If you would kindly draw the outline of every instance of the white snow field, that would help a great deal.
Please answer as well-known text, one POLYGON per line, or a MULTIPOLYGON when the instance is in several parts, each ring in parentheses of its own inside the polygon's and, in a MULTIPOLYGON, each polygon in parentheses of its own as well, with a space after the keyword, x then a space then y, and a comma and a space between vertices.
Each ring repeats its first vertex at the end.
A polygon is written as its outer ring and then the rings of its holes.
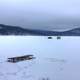
POLYGON ((59 39, 57 39, 57 37, 52 36, 52 39, 48 39, 48 36, 0 36, 0 80, 80 80, 80 37, 72 37, 68 36, 64 37, 64 36, 59 39), (34 55, 35 59, 22 61, 15 63, 13 63, 7 62, 7 58, 19 56, 27 55, 29 54, 34 55))

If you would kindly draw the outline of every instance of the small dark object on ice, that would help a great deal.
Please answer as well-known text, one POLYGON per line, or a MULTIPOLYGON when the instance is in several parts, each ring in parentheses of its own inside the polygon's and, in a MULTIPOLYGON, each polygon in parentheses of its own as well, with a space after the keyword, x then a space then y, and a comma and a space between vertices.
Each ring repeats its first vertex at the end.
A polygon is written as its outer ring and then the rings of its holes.
POLYGON ((8 58, 7 62, 16 63, 22 61, 35 59, 36 58, 32 56, 34 55, 23 55, 25 56, 21 56, 8 58))
POLYGON ((51 35, 50 37, 49 35, 48 39, 52 39, 51 35))
POLYGON ((61 39, 61 37, 59 36, 57 36, 57 39, 61 39))

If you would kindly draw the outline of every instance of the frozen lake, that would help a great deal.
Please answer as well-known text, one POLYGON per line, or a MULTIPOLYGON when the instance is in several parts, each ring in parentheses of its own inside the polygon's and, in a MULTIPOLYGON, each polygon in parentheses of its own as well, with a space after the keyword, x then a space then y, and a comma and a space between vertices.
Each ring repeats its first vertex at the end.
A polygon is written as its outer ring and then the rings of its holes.
POLYGON ((71 37, 65 36, 67 37, 61 37, 61 39, 57 39, 56 37, 52 36, 54 38, 50 39, 49 40, 47 36, 0 36, 0 80, 80 80, 80 37, 71 37), (17 56, 28 55, 26 54, 31 54, 35 56, 37 58, 29 61, 24 61, 17 63, 12 63, 6 62, 7 58, 17 56))

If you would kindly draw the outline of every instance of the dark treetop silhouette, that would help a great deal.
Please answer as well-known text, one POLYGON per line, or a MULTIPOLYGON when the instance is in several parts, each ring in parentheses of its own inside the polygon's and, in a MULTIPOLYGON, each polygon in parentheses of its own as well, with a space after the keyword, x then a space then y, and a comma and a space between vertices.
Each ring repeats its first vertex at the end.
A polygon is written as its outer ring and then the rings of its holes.
POLYGON ((66 31, 58 32, 60 31, 50 31, 42 30, 30 29, 22 28, 18 26, 12 26, 8 25, 0 24, 0 35, 27 35, 40 36, 80 36, 80 28, 76 28, 66 31))

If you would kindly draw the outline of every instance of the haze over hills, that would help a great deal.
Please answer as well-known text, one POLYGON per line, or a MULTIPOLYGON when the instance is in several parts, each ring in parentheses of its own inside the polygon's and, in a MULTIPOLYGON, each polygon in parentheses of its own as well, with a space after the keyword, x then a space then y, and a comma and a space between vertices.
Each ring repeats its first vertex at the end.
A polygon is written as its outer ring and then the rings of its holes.
POLYGON ((0 24, 0 35, 33 35, 38 36, 36 35, 43 36, 80 36, 80 28, 75 28, 70 30, 64 31, 59 31, 61 32, 57 31, 50 31, 42 30, 30 29, 22 28, 18 26, 12 26, 8 25, 0 24))

